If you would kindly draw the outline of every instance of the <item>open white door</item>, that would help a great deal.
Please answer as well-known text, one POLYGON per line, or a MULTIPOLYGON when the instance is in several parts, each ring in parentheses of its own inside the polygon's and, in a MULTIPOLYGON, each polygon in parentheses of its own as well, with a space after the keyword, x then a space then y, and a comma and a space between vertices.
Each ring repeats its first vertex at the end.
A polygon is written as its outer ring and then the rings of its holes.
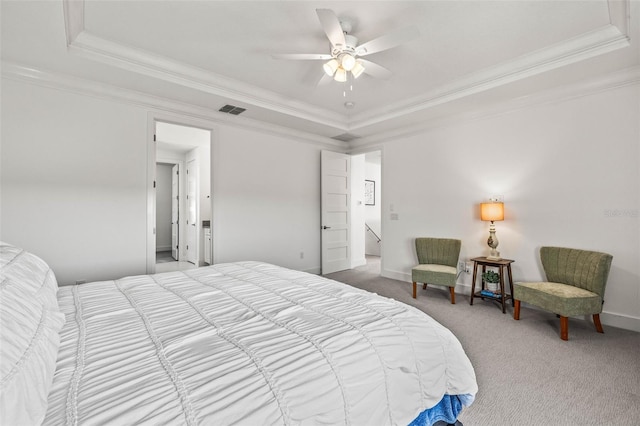
POLYGON ((197 201, 198 194, 197 189, 197 184, 198 170, 194 159, 187 163, 186 169, 187 179, 187 207, 188 211, 187 224, 187 240, 186 253, 187 261, 197 265, 197 210, 198 206, 197 201))
POLYGON ((350 190, 350 159, 349 155, 322 150, 321 155, 321 241, 321 259, 322 275, 350 268, 350 190))
POLYGON ((179 242, 179 167, 176 163, 172 168, 172 190, 171 195, 172 199, 171 204, 171 242, 172 246, 171 250, 173 259, 179 260, 179 252, 178 248, 179 242))

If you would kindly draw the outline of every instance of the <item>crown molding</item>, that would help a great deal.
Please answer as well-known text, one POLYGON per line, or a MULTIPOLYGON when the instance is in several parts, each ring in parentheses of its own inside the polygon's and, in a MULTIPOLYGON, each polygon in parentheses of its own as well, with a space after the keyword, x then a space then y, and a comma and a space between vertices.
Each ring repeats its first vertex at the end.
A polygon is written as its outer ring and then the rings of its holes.
POLYGON ((63 5, 64 23, 67 46, 77 38, 79 34, 84 31, 84 0, 63 0, 63 5))
POLYGON ((430 108, 570 64, 613 51, 630 45, 628 34, 630 15, 630 0, 608 0, 610 24, 574 38, 469 75, 433 91, 414 98, 350 117, 301 102, 293 101, 278 94, 166 58, 143 50, 125 46, 96 36, 86 31, 84 27, 84 0, 63 0, 66 33, 69 51, 87 58, 158 79, 231 99, 316 123, 333 127, 347 133, 353 133, 362 128, 430 108))
POLYGON ((347 118, 341 114, 321 108, 315 107, 303 102, 293 101, 274 92, 250 85, 163 57, 144 50, 126 46, 95 36, 85 30, 78 34, 72 42, 68 44, 69 52, 88 59, 157 79, 204 92, 231 99, 237 102, 263 108, 290 116, 336 128, 345 132, 348 127, 347 118))
POLYGON ((217 123, 242 128, 250 128, 254 130, 285 137, 335 150, 347 150, 354 153, 381 147, 385 144, 395 140, 408 137, 436 128, 458 125, 463 121, 481 120, 510 113, 522 109, 580 98, 607 91, 634 85, 640 85, 640 66, 633 67, 596 79, 557 88, 511 100, 470 112, 452 115, 443 118, 422 122, 416 125, 353 140, 348 144, 333 139, 262 122, 241 116, 215 115, 217 111, 104 84, 3 61, 0 66, 3 78, 93 97, 114 101, 174 115, 212 123, 217 123))
POLYGON ((309 121, 346 131, 348 127, 347 117, 332 111, 289 99, 273 92, 213 73, 140 49, 133 48, 98 37, 85 30, 84 21, 84 0, 63 0, 64 24, 69 52, 119 68, 216 95, 309 121))
POLYGON ((611 25, 617 27, 620 31, 622 33, 629 36, 630 22, 631 18, 630 9, 630 0, 607 0, 608 5, 610 21, 611 25))
POLYGON ((398 117, 434 107, 448 102, 469 96, 516 81, 562 67, 570 64, 607 53, 622 48, 630 46, 629 37, 611 24, 547 48, 536 51, 472 74, 418 97, 363 114, 356 115, 350 125, 350 131, 352 131, 398 117))
POLYGON ((146 94, 139 92, 93 81, 9 62, 1 61, 2 77, 13 80, 78 94, 117 102, 172 114, 179 116, 242 128, 248 128, 267 133, 294 139, 298 141, 335 149, 346 150, 347 144, 327 137, 317 135, 240 116, 231 116, 227 114, 221 114, 217 110, 205 108, 174 100, 146 94))
POLYGON ((365 137, 353 141, 348 145, 353 152, 357 152, 369 147, 391 142, 395 140, 412 136, 436 128, 458 125, 462 122, 485 119, 507 114, 523 109, 541 106, 546 104, 562 102, 589 96, 603 92, 640 84, 640 66, 635 66, 601 77, 566 86, 547 90, 534 94, 498 103, 489 107, 485 107, 472 111, 448 116, 420 123, 413 126, 377 134, 375 136, 365 137))

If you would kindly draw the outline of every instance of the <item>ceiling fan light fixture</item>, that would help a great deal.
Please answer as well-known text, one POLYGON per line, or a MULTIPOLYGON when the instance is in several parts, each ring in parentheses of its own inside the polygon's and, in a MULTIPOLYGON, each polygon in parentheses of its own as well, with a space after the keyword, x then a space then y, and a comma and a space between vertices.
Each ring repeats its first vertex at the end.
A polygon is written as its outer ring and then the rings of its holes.
POLYGON ((347 53, 346 53, 342 55, 341 55, 340 59, 342 68, 346 71, 351 71, 355 65, 356 63, 356 59, 351 55, 347 53))
POLYGON ((336 70, 334 77, 334 80, 338 82, 346 82, 347 78, 347 71, 340 67, 336 70))
POLYGON ((327 62, 323 65, 323 69, 328 76, 333 76, 336 72, 340 65, 338 61, 334 58, 327 62))
POLYGON ((355 64, 351 70, 352 73, 355 79, 356 77, 356 79, 366 70, 360 61, 356 61, 355 64))

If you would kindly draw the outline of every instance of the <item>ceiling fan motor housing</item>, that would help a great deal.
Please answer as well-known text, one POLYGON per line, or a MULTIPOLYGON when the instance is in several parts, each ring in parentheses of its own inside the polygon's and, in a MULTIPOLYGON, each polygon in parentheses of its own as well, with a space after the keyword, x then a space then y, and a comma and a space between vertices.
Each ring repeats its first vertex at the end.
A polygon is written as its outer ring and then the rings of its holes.
POLYGON ((355 51, 358 41, 357 37, 345 33, 345 46, 338 46, 340 45, 333 46, 331 54, 335 59, 341 54, 346 53, 352 56, 356 56, 355 51))

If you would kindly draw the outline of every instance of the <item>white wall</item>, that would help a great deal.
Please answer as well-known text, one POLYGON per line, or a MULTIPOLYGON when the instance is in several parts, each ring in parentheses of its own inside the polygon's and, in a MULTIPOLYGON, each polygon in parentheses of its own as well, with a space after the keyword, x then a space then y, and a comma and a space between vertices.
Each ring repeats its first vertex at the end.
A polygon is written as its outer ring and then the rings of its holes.
POLYGON ((156 168, 156 251, 166 251, 171 250, 172 242, 172 226, 171 222, 172 216, 172 164, 167 164, 157 163, 156 168))
MULTIPOLYGON (((146 273, 147 233, 147 178, 148 110, 138 106, 33 85, 2 78, 2 115, 0 213, 0 239, 22 247, 40 256, 50 264, 61 284, 71 284, 78 280, 101 280, 146 273)), ((214 203, 214 253, 216 262, 250 259, 264 260, 292 268, 316 272, 320 270, 320 236, 319 147, 290 138, 214 123, 217 132, 213 148, 216 161, 212 168, 214 203)))
POLYGON ((1 201, 0 238, 40 255, 52 266, 60 283, 73 283, 77 280, 91 280, 144 272, 146 256, 146 111, 132 106, 107 102, 97 99, 2 79, 2 118, 1 201))
POLYGON ((299 270, 320 272, 320 147, 286 138, 249 129, 226 126, 220 126, 213 145, 213 213, 214 263, 242 260, 260 260, 299 270))
MULTIPOLYGON (((383 275, 410 281, 410 269, 417 261, 412 240, 418 236, 450 237, 462 239, 461 259, 487 254, 488 224, 479 220, 478 203, 495 194, 505 195, 505 221, 495 223, 502 257, 516 260, 513 266, 514 280, 540 280, 543 275, 539 261, 538 249, 545 244, 602 251, 613 254, 613 262, 605 297, 603 322, 640 330, 640 151, 640 134, 639 85, 634 85, 566 101, 531 107, 491 118, 457 123, 385 144, 383 165, 385 204, 383 208, 384 235, 383 256, 385 260, 383 275), (399 220, 389 220, 391 204, 395 207, 399 220)), ((461 285, 470 287, 471 275, 464 275, 458 280, 461 285)))
MULTIPOLYGON (((381 177, 381 165, 380 152, 376 151, 375 153, 367 154, 366 158, 365 175, 365 179, 375 181, 375 205, 365 205, 365 220, 372 230, 376 233, 378 237, 382 238, 381 216, 381 190, 382 186, 381 177)), ((370 232, 366 232, 365 237, 365 251, 367 255, 371 255, 380 256, 382 243, 378 241, 376 237, 370 232)))

